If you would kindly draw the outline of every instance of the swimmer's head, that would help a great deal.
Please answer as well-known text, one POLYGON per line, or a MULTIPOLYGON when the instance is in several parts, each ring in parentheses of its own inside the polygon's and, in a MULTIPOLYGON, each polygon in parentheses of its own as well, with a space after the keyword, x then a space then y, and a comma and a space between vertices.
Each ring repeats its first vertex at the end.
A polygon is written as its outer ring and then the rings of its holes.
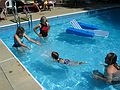
POLYGON ((48 19, 44 16, 42 16, 40 20, 40 21, 44 26, 46 24, 47 20, 48 19))
POLYGON ((117 55, 114 53, 108 53, 106 57, 105 58, 105 63, 109 65, 116 64, 117 59, 117 55))
POLYGON ((53 51, 51 54, 51 56, 52 58, 57 60, 59 58, 59 54, 57 52, 53 51))
POLYGON ((23 35, 25 31, 23 27, 19 26, 17 29, 16 34, 19 36, 23 36, 23 35))

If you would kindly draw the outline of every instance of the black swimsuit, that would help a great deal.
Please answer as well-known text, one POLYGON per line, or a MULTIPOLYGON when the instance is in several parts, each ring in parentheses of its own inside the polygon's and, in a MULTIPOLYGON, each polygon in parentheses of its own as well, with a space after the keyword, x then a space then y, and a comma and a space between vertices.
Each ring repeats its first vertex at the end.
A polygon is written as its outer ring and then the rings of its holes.
MULTIPOLYGON (((13 47, 21 47, 21 46, 14 37, 14 42, 13 47)), ((24 38, 20 38, 19 36, 19 38, 23 44, 23 40, 22 39, 24 38)))
POLYGON ((65 59, 59 58, 58 61, 59 64, 60 60, 64 60, 64 64, 69 64, 70 60, 69 59, 65 59))

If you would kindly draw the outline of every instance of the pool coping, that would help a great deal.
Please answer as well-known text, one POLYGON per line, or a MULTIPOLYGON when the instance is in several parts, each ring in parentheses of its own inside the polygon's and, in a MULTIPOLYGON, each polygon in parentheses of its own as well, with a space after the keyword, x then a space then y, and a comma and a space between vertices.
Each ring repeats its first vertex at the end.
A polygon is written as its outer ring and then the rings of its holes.
MULTIPOLYGON (((32 75, 24 66, 19 60, 11 51, 1 39, 0 39, 1 44, 0 43, 0 47, 1 45, 2 44, 3 47, 6 48, 7 51, 9 55, 9 58, 8 58, 4 60, 1 60, 4 58, 0 58, 0 68, 2 72, 6 78, 6 80, 4 79, 5 80, 0 82, 0 83, 5 81, 6 83, 8 80, 8 83, 12 89, 9 90, 13 90, 15 88, 13 87, 17 87, 13 84, 17 84, 12 82, 16 81, 15 80, 11 80, 11 77, 15 76, 13 77, 19 77, 19 80, 21 77, 24 81, 21 80, 21 81, 24 85, 25 82, 28 82, 25 88, 24 86, 25 89, 22 90, 25 90, 29 87, 29 90, 30 90, 30 87, 35 87, 36 89, 37 90, 44 90, 44 88, 32 75), (10 71, 8 72, 7 69, 7 66, 11 66, 9 67, 14 67, 10 64, 12 63, 14 63, 12 62, 16 63, 17 66, 15 66, 16 68, 14 69, 18 69, 17 68, 21 71, 15 72, 13 71, 15 70, 11 71, 12 72, 14 72, 14 74, 10 76, 10 71), (20 77, 19 73, 20 75, 22 73, 27 73, 25 75, 27 76, 20 77), (6 63, 6 66, 3 65, 6 63), (29 81, 31 82, 29 84, 28 80, 29 81), (10 84, 12 83, 13 85, 10 84), (29 86, 27 86, 28 84, 29 86)), ((19 88, 23 87, 22 86, 19 86, 18 89, 19 90, 19 88)), ((3 50, 5 51, 5 49, 3 50)), ((1 76, 0 78, 1 80, 1 76)), ((15 90, 17 90, 16 88, 15 90)), ((8 69, 9 71, 9 68, 8 69)), ((18 83, 19 85, 19 82, 18 83)))
MULTIPOLYGON (((120 6, 113 6, 109 7, 106 7, 98 9, 91 10, 87 10, 76 12, 64 14, 58 15, 47 17, 48 19, 51 18, 59 17, 64 16, 76 14, 81 13, 89 12, 93 11, 97 11, 107 9, 113 8, 120 7, 120 6)), ((1 28, 9 26, 14 25, 17 23, 12 23, 14 24, 10 24, 1 26, 0 27, 1 28)), ((27 21, 23 21, 25 22, 21 22, 21 24, 29 22, 27 21)), ((40 19, 35 19, 31 21, 36 21, 40 19)))

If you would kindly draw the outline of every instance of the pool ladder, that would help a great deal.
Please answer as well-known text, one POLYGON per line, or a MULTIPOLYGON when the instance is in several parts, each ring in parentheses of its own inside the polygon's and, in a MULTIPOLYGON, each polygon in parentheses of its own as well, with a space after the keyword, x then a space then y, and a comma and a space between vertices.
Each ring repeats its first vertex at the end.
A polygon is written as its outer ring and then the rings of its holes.
POLYGON ((32 15, 31 15, 29 10, 28 7, 25 7, 24 11, 26 15, 26 16, 28 19, 28 21, 29 29, 32 30, 32 15))
MULTIPOLYGON (((28 19, 28 24, 31 31, 32 28, 32 15, 30 13, 29 9, 26 7, 25 11, 24 9, 25 14, 28 19)), ((21 20, 19 19, 21 19, 19 15, 18 14, 17 9, 15 9, 15 13, 12 9, 12 13, 14 17, 15 22, 17 23, 17 27, 20 26, 21 26, 21 20)))
POLYGON ((32 15, 30 13, 28 23, 30 31, 31 31, 33 27, 32 20, 32 15))
POLYGON ((15 22, 17 23, 17 27, 20 26, 20 16, 19 16, 16 8, 15 7, 15 12, 12 8, 12 13, 14 17, 15 22))

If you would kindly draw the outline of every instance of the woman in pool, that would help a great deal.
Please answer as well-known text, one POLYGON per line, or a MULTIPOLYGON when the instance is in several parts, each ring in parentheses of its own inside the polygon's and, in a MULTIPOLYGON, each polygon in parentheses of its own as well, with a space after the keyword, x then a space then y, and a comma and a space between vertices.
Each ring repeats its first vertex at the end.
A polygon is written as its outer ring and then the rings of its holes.
POLYGON ((40 25, 39 23, 34 29, 34 32, 40 37, 47 37, 48 35, 48 33, 50 29, 49 22, 48 24, 47 20, 45 16, 42 16, 40 21, 40 25), (39 34, 36 30, 39 28, 40 29, 40 33, 39 34))
POLYGON ((74 65, 72 66, 77 65, 84 64, 86 62, 78 62, 70 61, 69 59, 65 59, 59 58, 59 54, 58 53, 53 51, 51 54, 51 56, 54 60, 55 58, 55 62, 56 61, 59 63, 70 65, 74 65))
POLYGON ((117 60, 117 55, 114 53, 110 53, 106 55, 108 56, 105 57, 105 63, 108 64, 103 66, 105 66, 104 75, 101 73, 97 71, 99 70, 94 70, 93 73, 94 78, 102 80, 112 84, 116 83, 120 83, 120 68, 116 62, 117 60))
POLYGON ((24 37, 31 42, 32 42, 36 44, 40 45, 40 42, 34 40, 28 37, 25 33, 25 31, 23 27, 18 27, 15 35, 14 36, 14 43, 13 47, 17 47, 16 48, 20 47, 24 47, 30 49, 29 47, 24 44, 22 40, 23 38, 24 37))

